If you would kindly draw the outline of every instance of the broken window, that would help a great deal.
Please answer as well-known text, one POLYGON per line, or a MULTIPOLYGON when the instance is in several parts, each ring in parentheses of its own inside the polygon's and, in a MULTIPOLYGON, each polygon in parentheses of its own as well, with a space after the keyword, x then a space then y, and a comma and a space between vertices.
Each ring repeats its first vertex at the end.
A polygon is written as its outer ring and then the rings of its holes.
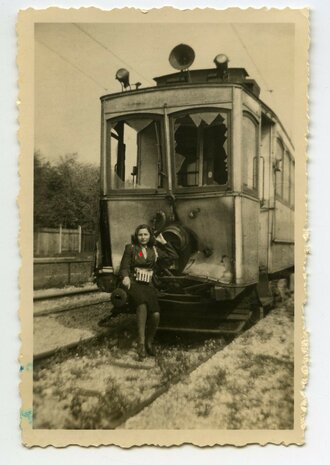
POLYGON ((160 121, 149 118, 140 117, 110 122, 110 135, 111 179, 111 189, 124 189, 151 188, 155 189, 163 187, 164 178, 161 139, 161 130, 160 121))
POLYGON ((178 187, 189 187, 213 185, 225 185, 228 181, 227 150, 227 114, 213 111, 206 111, 204 112, 194 112, 181 115, 174 120, 174 139, 176 182, 178 187))

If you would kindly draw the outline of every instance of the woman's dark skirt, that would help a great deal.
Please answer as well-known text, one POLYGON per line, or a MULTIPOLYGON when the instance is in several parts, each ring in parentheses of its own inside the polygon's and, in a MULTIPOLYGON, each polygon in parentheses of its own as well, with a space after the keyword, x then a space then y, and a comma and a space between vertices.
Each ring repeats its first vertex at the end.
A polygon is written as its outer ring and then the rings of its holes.
POLYGON ((147 306, 148 313, 153 313, 160 312, 160 309, 157 296, 157 292, 155 288, 150 284, 139 283, 131 279, 131 285, 129 290, 126 291, 129 297, 130 301, 135 308, 142 304, 146 304, 147 306))

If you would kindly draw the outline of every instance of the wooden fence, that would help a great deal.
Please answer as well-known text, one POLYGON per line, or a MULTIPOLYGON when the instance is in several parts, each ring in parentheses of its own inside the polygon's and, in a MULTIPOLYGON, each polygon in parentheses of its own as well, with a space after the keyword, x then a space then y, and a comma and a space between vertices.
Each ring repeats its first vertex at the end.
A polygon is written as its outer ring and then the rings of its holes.
POLYGON ((66 255, 70 253, 74 254, 94 252, 95 246, 95 239, 96 237, 94 232, 84 231, 79 225, 77 229, 66 229, 61 227, 57 228, 38 228, 34 233, 34 257, 51 257, 55 256, 66 255))

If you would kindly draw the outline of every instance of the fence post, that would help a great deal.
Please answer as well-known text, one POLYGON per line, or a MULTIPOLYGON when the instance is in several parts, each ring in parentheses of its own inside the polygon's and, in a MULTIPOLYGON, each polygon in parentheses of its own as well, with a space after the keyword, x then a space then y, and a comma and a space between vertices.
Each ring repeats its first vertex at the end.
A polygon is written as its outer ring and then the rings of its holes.
POLYGON ((78 253, 81 253, 82 239, 82 229, 80 225, 78 227, 78 253))
POLYGON ((62 224, 60 224, 59 229, 59 254, 61 254, 62 250, 62 224))

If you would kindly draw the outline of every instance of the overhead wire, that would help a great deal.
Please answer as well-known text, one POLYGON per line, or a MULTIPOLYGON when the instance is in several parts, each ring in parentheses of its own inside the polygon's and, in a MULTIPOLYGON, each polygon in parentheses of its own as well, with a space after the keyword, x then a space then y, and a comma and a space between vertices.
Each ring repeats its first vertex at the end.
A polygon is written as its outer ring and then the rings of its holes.
POLYGON ((88 37, 97 44, 126 66, 137 73, 138 75, 150 83, 153 84, 151 80, 145 76, 140 72, 133 67, 122 58, 114 52, 107 46, 105 45, 88 32, 82 27, 76 23, 72 23, 73 27, 74 26, 88 37))
POLYGON ((73 68, 77 71, 84 75, 87 78, 92 81, 104 90, 108 92, 108 88, 105 87, 95 79, 93 77, 86 73, 80 68, 74 64, 69 60, 61 54, 48 45, 46 44, 42 41, 38 39, 35 40, 53 53, 60 57, 63 61, 67 63, 73 68))
POLYGON ((241 44, 254 66, 264 83, 268 92, 273 92, 273 90, 272 90, 263 76, 263 75, 256 63, 245 44, 242 38, 238 32, 234 24, 230 24, 230 25, 241 44))

